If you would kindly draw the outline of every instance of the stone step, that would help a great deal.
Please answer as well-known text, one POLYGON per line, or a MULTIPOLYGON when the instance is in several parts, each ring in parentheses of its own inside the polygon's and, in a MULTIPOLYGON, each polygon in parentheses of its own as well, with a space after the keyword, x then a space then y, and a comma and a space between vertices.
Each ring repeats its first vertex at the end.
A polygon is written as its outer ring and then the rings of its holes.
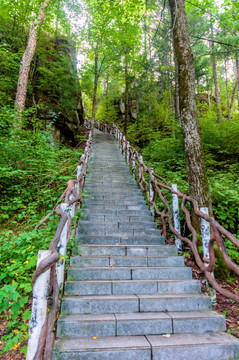
POLYGON ((118 280, 110 281, 112 280, 82 281, 66 281, 65 286, 65 295, 73 295, 78 294, 82 296, 93 295, 115 295, 152 294, 166 294, 199 293, 201 290, 200 280, 188 280, 118 280))
POLYGON ((207 360, 234 360, 238 358, 239 352, 239 343, 237 339, 229 334, 218 333, 207 333, 203 334, 177 334, 166 337, 162 335, 138 336, 120 336, 116 337, 84 338, 69 338, 57 340, 54 347, 53 360, 132 360, 190 360, 194 359, 207 360))
POLYGON ((127 244, 115 244, 117 243, 109 245, 101 245, 91 244, 79 245, 77 249, 73 252, 84 256, 100 256, 98 255, 105 256, 172 256, 177 255, 177 247, 168 245, 149 245, 145 244, 140 246, 127 244))
POLYGON ((87 195, 87 193, 91 194, 98 193, 104 194, 105 193, 112 193, 110 194, 117 193, 122 193, 133 192, 142 196, 142 192, 136 184, 130 183, 122 185, 121 184, 115 185, 110 184, 106 183, 94 183, 90 184, 86 182, 84 186, 84 192, 85 190, 87 195))
POLYGON ((89 209, 85 208, 81 208, 81 210, 84 214, 85 215, 103 215, 122 216, 128 216, 132 217, 137 216, 150 216, 151 218, 151 214, 148 208, 147 208, 144 210, 136 210, 138 211, 132 210, 120 210, 114 209, 116 210, 101 209, 97 209, 93 208, 89 209))
POLYGON ((68 275, 71 280, 135 280, 148 279, 167 280, 192 279, 192 273, 191 268, 185 267, 146 267, 82 267, 70 267, 68 271, 68 275))
POLYGON ((84 190, 85 190, 87 194, 103 196, 122 195, 126 195, 126 196, 131 194, 134 195, 139 194, 142 198, 142 191, 136 186, 133 187, 133 189, 127 187, 125 189, 121 187, 116 188, 114 187, 110 189, 107 187, 103 188, 99 187, 98 189, 93 187, 86 187, 85 185, 84 190))
POLYGON ((126 188, 128 184, 132 184, 134 183, 131 175, 130 175, 126 173, 121 176, 107 176, 103 177, 99 175, 100 176, 89 176, 88 179, 89 183, 96 183, 96 185, 102 182, 104 184, 110 183, 115 184, 122 185, 122 187, 126 188))
POLYGON ((74 267, 86 267, 90 266, 99 267, 105 267, 109 266, 124 267, 124 266, 129 267, 163 267, 161 266, 170 267, 170 266, 177 267, 184 266, 184 258, 179 256, 161 257, 132 256, 105 256, 87 257, 77 256, 75 257, 71 257, 70 261, 70 265, 74 267))
POLYGON ((132 187, 139 189, 139 188, 132 177, 130 180, 129 178, 121 181, 100 179, 96 180, 91 179, 86 179, 86 183, 85 183, 87 187, 95 188, 95 189, 103 187, 101 188, 128 188, 132 187))
POLYGON ((102 204, 90 203, 88 202, 86 205, 84 202, 84 206, 88 205, 87 206, 87 207, 89 210, 94 209, 98 209, 105 210, 103 209, 116 211, 125 210, 133 210, 135 214, 138 213, 138 210, 145 210, 145 211, 149 210, 147 205, 143 204, 134 204, 128 205, 124 204, 116 204, 112 203, 110 204, 106 204, 100 203, 102 204))
MULTIPOLYGON (((94 235, 91 231, 90 234, 81 233, 78 231, 76 236, 78 240, 77 239, 78 244, 95 244, 109 245, 116 246, 121 244, 136 245, 164 245, 165 243, 165 238, 159 235, 160 236, 149 236, 151 235, 143 236, 129 236, 121 233, 117 235, 111 236, 94 235)), ((73 254, 78 254, 77 249, 76 247, 73 252, 73 254)))
POLYGON ((125 336, 150 335, 170 334, 197 333, 220 332, 226 330, 225 317, 212 311, 199 311, 197 312, 172 312, 164 313, 160 312, 138 313, 94 314, 70 315, 61 315, 58 321, 57 334, 58 337, 73 337, 77 338, 82 337, 86 337, 125 336))
POLYGON ((124 238, 137 237, 145 237, 145 235, 153 236, 156 237, 160 237, 160 233, 158 229, 134 229, 120 228, 122 229, 101 228, 93 229, 86 227, 78 227, 77 230, 77 236, 80 235, 88 235, 89 237, 94 236, 103 237, 107 237, 107 236, 124 238))
POLYGON ((135 193, 130 193, 124 194, 120 193, 108 194, 94 194, 90 193, 86 194, 83 198, 84 201, 89 199, 92 200, 100 201, 104 202, 115 201, 119 202, 118 200, 122 201, 125 200, 132 200, 132 201, 136 200, 140 200, 145 201, 142 195, 143 194, 138 194, 134 192, 135 193))
POLYGON ((62 314, 92 314, 115 313, 156 312, 194 311, 207 310, 211 309, 211 301, 209 297, 199 294, 152 294, 144 295, 138 294, 140 295, 114 295, 100 296, 102 295, 94 296, 64 296, 62 300, 62 306, 61 308, 62 314))
POLYGON ((55 344, 53 360, 187 360, 191 359, 210 360, 233 360, 239 353, 239 341, 226 334, 216 334, 225 330, 225 318, 211 311, 211 298, 200 293, 201 287, 200 281, 192 279, 191 269, 184 266, 184 258, 177 255, 177 246, 166 246, 164 237, 160 233, 145 201, 145 196, 136 184, 135 177, 130 173, 120 150, 114 143, 112 136, 106 135, 96 130, 84 189, 84 203, 81 209, 82 214, 77 230, 77 239, 73 252, 76 256, 71 258, 71 263, 64 289, 64 294, 61 304, 61 314, 58 320, 57 336, 61 337, 55 344))
POLYGON ((118 203, 120 205, 142 205, 146 206, 145 201, 142 197, 138 197, 134 196, 135 197, 129 197, 129 199, 124 200, 120 198, 121 199, 119 199, 112 197, 112 199, 103 199, 97 200, 92 197, 90 197, 84 198, 84 204, 88 206, 93 204, 96 205, 116 205, 117 207, 118 203))
POLYGON ((95 223, 96 222, 110 222, 114 223, 119 222, 131 222, 150 223, 154 223, 153 218, 152 216, 133 216, 107 215, 99 215, 93 214, 93 215, 89 212, 86 214, 85 212, 81 217, 80 219, 83 220, 91 221, 95 223))
POLYGON ((120 221, 116 222, 111 221, 105 222, 107 221, 96 221, 84 220, 80 220, 79 224, 78 226, 79 230, 88 229, 103 229, 101 228, 110 229, 144 229, 146 228, 148 230, 153 229, 157 229, 157 224, 152 221, 146 222, 148 221, 140 222, 125 221, 125 222, 120 221))

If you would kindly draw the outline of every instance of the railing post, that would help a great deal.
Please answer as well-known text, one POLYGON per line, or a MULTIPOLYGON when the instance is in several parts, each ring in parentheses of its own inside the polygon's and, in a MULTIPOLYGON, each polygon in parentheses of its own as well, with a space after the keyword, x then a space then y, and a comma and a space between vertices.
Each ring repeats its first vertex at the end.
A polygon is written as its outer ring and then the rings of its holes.
POLYGON ((133 150, 132 155, 132 167, 135 168, 135 155, 133 150))
MULTIPOLYGON (((201 228, 202 237, 203 247, 203 254, 204 258, 210 261, 209 249, 210 235, 210 223, 205 220, 206 219, 200 218, 201 228)), ((214 304, 216 304, 216 292, 213 286, 209 283, 207 279, 206 280, 206 284, 208 295, 211 297, 213 305, 214 304)), ((201 207, 200 210, 203 214, 208 215, 209 215, 207 207, 201 207)), ((209 265, 206 261, 204 266, 208 266, 209 265)), ((214 274, 212 271, 212 275, 214 278, 214 274)))
MULTIPOLYGON (((33 360, 37 351, 39 340, 43 325, 44 325, 47 313, 47 301, 49 292, 50 274, 50 269, 40 275, 37 279, 34 285, 33 290, 33 298, 31 319, 29 325, 29 334, 27 354, 27 360, 33 360)), ((41 250, 38 252, 38 256, 37 267, 41 261, 51 254, 51 251, 47 250, 41 250)))
MULTIPOLYGON (((152 182, 151 178, 152 179, 154 179, 154 176, 152 175, 153 171, 153 168, 149 169, 150 171, 150 182, 149 180, 150 186, 149 188, 150 192, 149 190, 150 194, 150 200, 153 201, 154 197, 154 190, 152 182)), ((155 212, 154 206, 151 203, 150 206, 150 210, 152 215, 154 216, 155 212)))
MULTIPOLYGON (((58 244, 57 247, 58 254, 63 256, 66 255, 67 241, 67 235, 68 225, 68 221, 67 221, 61 233, 60 239, 58 244)), ((56 269, 57 279, 60 292, 61 291, 63 286, 64 280, 64 276, 65 260, 63 259, 61 260, 59 260, 56 264, 56 269)), ((68 205, 67 203, 63 203, 59 206, 61 206, 61 208, 64 212, 68 212, 68 205)))
MULTIPOLYGON (((76 208, 77 202, 74 202, 72 205, 68 206, 68 208, 70 212, 71 218, 72 218, 74 217, 76 212, 76 208)), ((72 193, 69 197, 69 199, 70 201, 74 199, 74 195, 72 193)))
POLYGON ((129 162, 130 158, 130 149, 129 151, 130 147, 130 143, 131 142, 127 141, 126 150, 127 148, 127 163, 129 166, 130 160, 129 162))
MULTIPOLYGON (((143 158, 140 154, 139 158, 139 162, 143 163, 143 158)), ((138 175, 139 173, 139 181, 141 176, 140 166, 139 164, 138 175)), ((142 185, 142 180, 140 182, 142 185)))
POLYGON ((121 133, 120 136, 121 134, 120 139, 120 149, 122 153, 123 145, 123 134, 121 131, 121 133))
MULTIPOLYGON (((173 210, 174 226, 175 230, 181 235, 180 219, 179 212, 179 203, 177 194, 172 193, 173 206, 173 210)), ((182 243, 180 239, 176 236, 175 237, 175 243, 179 252, 182 252, 182 243)), ((172 190, 176 192, 177 192, 177 185, 175 184, 172 185, 172 190)))
POLYGON ((123 134, 122 139, 122 153, 124 156, 125 144, 125 137, 123 134))
POLYGON ((98 129, 100 129, 100 120, 98 120, 98 129))

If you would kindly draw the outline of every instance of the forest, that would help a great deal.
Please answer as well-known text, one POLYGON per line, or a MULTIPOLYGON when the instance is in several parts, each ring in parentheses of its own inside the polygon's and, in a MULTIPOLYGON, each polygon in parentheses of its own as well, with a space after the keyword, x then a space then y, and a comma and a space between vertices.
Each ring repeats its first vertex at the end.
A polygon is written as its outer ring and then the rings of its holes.
MULTIPOLYGON (((182 193, 189 193, 203 206, 208 206, 210 212, 221 225, 239 239, 239 62, 239 2, 235 0, 101 0, 3 0, 0 4, 0 190, 1 227, 0 232, 0 306, 1 326, 0 359, 25 359, 32 300, 32 276, 36 267, 38 249, 47 249, 58 223, 58 214, 52 214, 50 221, 35 229, 40 220, 55 206, 83 152, 89 131, 84 125, 85 118, 94 126, 99 121, 110 125, 115 124, 120 128, 134 147, 141 153, 146 164, 170 184, 177 184, 182 193), (179 14, 185 4, 186 11, 179 24, 179 14), (188 32, 180 40, 180 34, 185 27, 188 32), (195 100, 191 113, 186 109, 195 100), (194 167, 190 159, 197 161, 198 169, 194 167), (189 95, 193 87, 196 94, 189 95), (187 116, 193 120, 186 123, 187 116), (198 184, 194 176, 198 176, 198 184)), ((215 273, 220 281, 238 286, 238 279, 218 255, 215 273)), ((231 259, 239 266, 239 256, 237 248, 226 240, 225 244, 231 259)), ((238 320, 228 332, 239 336, 238 320)), ((231 313, 229 308, 224 311, 227 316, 231 313)))

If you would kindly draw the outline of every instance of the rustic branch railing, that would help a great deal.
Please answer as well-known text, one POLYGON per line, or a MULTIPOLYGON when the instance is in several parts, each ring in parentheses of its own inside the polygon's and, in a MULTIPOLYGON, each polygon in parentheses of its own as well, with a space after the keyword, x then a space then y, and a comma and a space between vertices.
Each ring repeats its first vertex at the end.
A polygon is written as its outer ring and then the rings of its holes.
POLYGON ((239 267, 230 259, 223 239, 228 239, 239 250, 239 242, 234 235, 221 226, 214 218, 206 213, 206 208, 199 208, 198 203, 191 197, 179 191, 175 185, 171 186, 161 177, 154 173, 153 169, 148 167, 144 164, 142 156, 132 147, 118 127, 104 124, 98 122, 94 125, 101 130, 113 134, 127 162, 135 176, 137 182, 142 191, 146 194, 148 203, 149 203, 152 211, 154 211, 155 215, 159 216, 162 224, 163 235, 167 238, 167 225, 175 236, 176 244, 179 250, 181 250, 181 242, 185 243, 191 248, 198 266, 204 273, 210 284, 220 293, 226 297, 239 302, 239 295, 222 288, 214 277, 215 261, 215 255, 214 244, 217 244, 219 250, 227 266, 239 276, 239 267), (171 196, 181 199, 181 209, 185 216, 187 227, 191 235, 191 239, 187 236, 181 234, 179 221, 174 220, 179 216, 171 209, 170 202, 166 196, 165 191, 169 192, 171 196), (191 212, 186 208, 187 203, 191 205, 195 217, 201 221, 202 227, 202 233, 206 234, 203 244, 204 256, 202 260, 198 248, 200 235, 193 226, 191 219, 191 212), (163 205, 164 209, 160 211, 156 203, 156 199, 163 205), (148 182, 144 177, 147 176, 148 182))
MULTIPOLYGON (((60 198, 60 202, 64 198, 66 203, 58 204, 53 208, 61 218, 55 235, 49 246, 49 249, 45 251, 39 251, 37 268, 32 280, 33 292, 33 298, 32 313, 29 328, 29 335, 27 356, 27 360, 51 360, 52 356, 54 340, 54 325, 55 325, 59 294, 63 287, 64 275, 64 271, 66 248, 71 236, 70 230, 71 226, 71 218, 75 215, 77 204, 82 201, 82 191, 84 184, 84 178, 91 149, 93 138, 91 131, 84 152, 74 173, 77 172, 77 180, 69 180, 66 189, 60 198)), ((42 223, 46 221, 52 213, 52 212, 45 217, 37 227, 42 223)))

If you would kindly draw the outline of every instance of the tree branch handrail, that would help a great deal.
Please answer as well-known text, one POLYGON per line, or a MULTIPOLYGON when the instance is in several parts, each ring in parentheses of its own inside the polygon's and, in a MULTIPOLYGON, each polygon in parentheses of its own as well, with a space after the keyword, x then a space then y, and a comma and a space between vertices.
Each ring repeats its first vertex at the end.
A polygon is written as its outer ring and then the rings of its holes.
POLYGON ((119 145, 123 155, 127 158, 127 150, 129 153, 129 166, 134 174, 137 182, 142 191, 146 194, 148 203, 153 206, 156 215, 160 217, 163 229, 163 236, 167 237, 166 229, 167 225, 173 234, 183 242, 187 244, 191 249, 194 255, 195 261, 210 283, 216 290, 224 296, 233 300, 239 302, 239 295, 223 288, 221 286, 214 277, 213 272, 215 269, 215 255, 214 244, 216 243, 227 266, 237 275, 239 275, 239 268, 237 264, 231 260, 226 248, 223 237, 227 238, 239 250, 239 242, 236 237, 216 221, 214 217, 203 213, 199 208, 197 201, 190 196, 178 190, 176 191, 160 176, 154 173, 152 169, 147 167, 142 160, 142 156, 132 147, 118 127, 114 125, 104 124, 98 121, 98 129, 111 134, 115 137, 119 145), (202 260, 198 249, 198 234, 191 221, 191 215, 189 211, 186 207, 187 202, 191 203, 195 217, 205 219, 210 225, 211 231, 209 245, 209 260, 204 258, 202 260), (192 240, 187 237, 180 234, 175 228, 173 224, 173 213, 168 200, 162 190, 168 190, 171 194, 175 194, 182 200, 181 209, 185 216, 187 226, 192 236, 192 240), (163 211, 159 211, 155 201, 156 195, 165 206, 163 211), (150 183, 154 190, 153 199, 150 195, 150 183), (145 180, 144 173, 148 174, 149 183, 145 180))
MULTIPOLYGON (((69 212, 71 206, 76 204, 82 201, 82 191, 84 184, 84 178, 86 173, 87 165, 92 146, 93 136, 92 132, 90 132, 83 155, 82 155, 78 166, 74 172, 74 174, 79 166, 79 172, 76 180, 69 180, 67 183, 67 187, 61 196, 59 200, 65 199, 65 203, 67 207, 65 211, 61 208, 61 204, 57 202, 52 211, 37 225, 36 229, 44 222, 45 222, 54 211, 61 217, 55 234, 49 246, 49 255, 40 261, 33 276, 32 284, 33 290, 37 281, 41 275, 50 269, 50 276, 49 289, 48 302, 52 302, 49 313, 45 308, 46 314, 45 321, 40 333, 35 354, 33 354, 30 350, 27 355, 27 360, 51 360, 52 356, 54 340, 54 331, 53 331, 55 323, 60 289, 57 279, 56 264, 59 262, 60 258, 57 248, 59 242, 65 225, 67 225, 66 245, 69 241, 71 236, 70 232, 71 224, 71 216, 69 212)), ((29 328, 29 341, 31 336, 31 325, 29 328)), ((32 318, 34 317, 33 310, 32 312, 32 318)), ((34 318, 32 322, 34 323, 34 318)))

